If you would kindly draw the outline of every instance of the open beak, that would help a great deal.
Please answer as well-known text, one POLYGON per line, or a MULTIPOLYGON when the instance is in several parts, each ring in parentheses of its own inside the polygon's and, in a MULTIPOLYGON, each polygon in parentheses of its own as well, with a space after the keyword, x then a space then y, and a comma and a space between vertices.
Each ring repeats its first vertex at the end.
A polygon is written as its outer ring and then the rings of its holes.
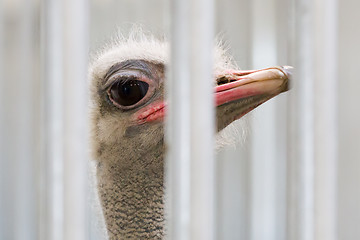
POLYGON ((288 83, 291 76, 293 68, 288 66, 284 66, 280 67, 275 67, 258 70, 234 71, 230 71, 217 77, 217 85, 215 88, 215 99, 217 110, 217 127, 218 131, 225 127, 235 120, 240 118, 253 109, 280 93, 288 90, 288 83))
MULTIPOLYGON (((275 67, 258 70, 234 71, 235 70, 228 71, 224 74, 218 75, 216 79, 217 84, 214 90, 217 122, 217 130, 219 131, 235 120, 240 118, 253 109, 280 93, 288 90, 288 83, 292 73, 292 67, 286 66, 275 67)), ((165 116, 166 104, 163 100, 153 102, 135 113, 135 120, 136 124, 142 124, 147 122, 162 121, 165 116)))

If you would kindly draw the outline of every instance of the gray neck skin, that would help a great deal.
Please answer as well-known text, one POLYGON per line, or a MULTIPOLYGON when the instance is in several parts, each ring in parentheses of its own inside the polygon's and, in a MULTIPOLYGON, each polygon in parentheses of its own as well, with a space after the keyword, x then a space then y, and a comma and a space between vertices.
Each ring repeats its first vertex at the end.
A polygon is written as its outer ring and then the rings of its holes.
POLYGON ((163 209, 163 180, 164 176, 163 161, 163 155, 159 155, 159 148, 152 153, 146 155, 134 163, 135 167, 130 169, 122 169, 104 164, 98 165, 97 172, 98 184, 98 188, 109 237, 111 240, 120 239, 163 239, 163 233, 164 216, 163 209))

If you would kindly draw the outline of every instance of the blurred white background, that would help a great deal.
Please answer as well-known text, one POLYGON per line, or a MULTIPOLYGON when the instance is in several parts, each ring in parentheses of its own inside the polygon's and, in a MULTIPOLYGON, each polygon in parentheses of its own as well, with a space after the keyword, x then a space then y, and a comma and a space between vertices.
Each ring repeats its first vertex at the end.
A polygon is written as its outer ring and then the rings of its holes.
MULTIPOLYGON (((314 1, 298 0, 217 0, 215 31, 225 42, 238 65, 243 69, 260 68, 277 65, 293 65, 297 70, 292 90, 272 100, 255 110, 251 117, 249 134, 246 142, 217 153, 217 239, 272 240, 303 240, 360 239, 360 130, 360 77, 357 72, 360 67, 360 28, 356 26, 360 19, 360 2, 355 0, 318 0, 314 1)), ((66 214, 62 208, 52 209, 53 206, 66 206, 67 200, 75 196, 67 196, 67 185, 62 189, 49 189, 66 181, 66 172, 72 165, 64 160, 63 171, 57 171, 56 165, 68 156, 87 159, 86 151, 74 154, 69 146, 67 133, 62 134, 58 127, 67 124, 73 113, 66 110, 53 97, 63 91, 68 93, 62 97, 84 109, 87 89, 85 66, 80 66, 81 70, 73 72, 67 61, 76 55, 79 62, 85 62, 88 55, 95 52, 105 44, 119 31, 125 35, 135 22, 157 36, 167 35, 170 27, 169 0, 91 0, 73 4, 67 0, 64 7, 60 1, 32 0, 0 0, 0 239, 49 239, 48 232, 62 231, 61 220, 66 214), (74 85, 66 81, 67 75, 83 77, 74 85), (61 45, 73 39, 78 39, 74 49, 61 45), (81 91, 80 98, 72 93, 74 89, 81 91), (46 221, 50 211, 55 220, 46 221), (48 197, 58 193, 59 199, 48 197)), ((98 223, 97 215, 84 208, 90 221, 87 236, 91 239, 99 239, 101 234, 93 227, 98 223)), ((86 139, 86 123, 79 131, 80 139, 86 139)), ((52 239, 70 239, 66 233, 52 239)), ((80 150, 87 145, 80 144, 80 150)), ((80 120, 87 121, 85 115, 80 120)))

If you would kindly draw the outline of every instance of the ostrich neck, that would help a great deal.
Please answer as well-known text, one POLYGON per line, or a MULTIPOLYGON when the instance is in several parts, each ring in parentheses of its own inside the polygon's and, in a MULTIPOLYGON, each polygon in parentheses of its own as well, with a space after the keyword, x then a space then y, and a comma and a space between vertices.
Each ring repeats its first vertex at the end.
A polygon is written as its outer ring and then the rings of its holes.
MULTIPOLYGON (((163 211, 163 183, 163 157, 160 158, 150 162, 152 166, 145 165, 129 169, 124 169, 120 170, 110 166, 105 166, 99 167, 97 173, 99 194, 110 240, 125 239, 162 239, 163 235, 164 214, 163 211)), ((149 162, 149 159, 141 159, 142 162, 149 162)))

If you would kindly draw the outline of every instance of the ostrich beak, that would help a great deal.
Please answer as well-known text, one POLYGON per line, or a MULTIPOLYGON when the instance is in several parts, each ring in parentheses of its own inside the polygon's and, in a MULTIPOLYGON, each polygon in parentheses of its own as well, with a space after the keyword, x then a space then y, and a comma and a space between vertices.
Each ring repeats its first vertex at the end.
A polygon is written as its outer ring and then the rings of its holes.
POLYGON ((275 67, 257 70, 235 71, 229 71, 228 73, 221 75, 217 78, 217 85, 215 88, 215 100, 217 108, 217 127, 218 131, 222 129, 235 120, 240 118, 253 109, 275 96, 288 90, 288 83, 291 76, 293 68, 288 66, 284 66, 280 67, 275 67))
MULTIPOLYGON (((222 129, 235 120, 240 118, 253 109, 280 93, 288 90, 288 81, 291 76, 293 67, 284 66, 282 67, 275 67, 258 70, 234 71, 230 70, 226 74, 218 75, 217 80, 217 85, 214 90, 217 119, 217 127, 218 131, 222 129)), ((148 122, 159 121, 163 121, 166 111, 166 104, 162 101, 157 101, 148 105, 135 113, 135 120, 136 124, 142 124, 148 122)))

